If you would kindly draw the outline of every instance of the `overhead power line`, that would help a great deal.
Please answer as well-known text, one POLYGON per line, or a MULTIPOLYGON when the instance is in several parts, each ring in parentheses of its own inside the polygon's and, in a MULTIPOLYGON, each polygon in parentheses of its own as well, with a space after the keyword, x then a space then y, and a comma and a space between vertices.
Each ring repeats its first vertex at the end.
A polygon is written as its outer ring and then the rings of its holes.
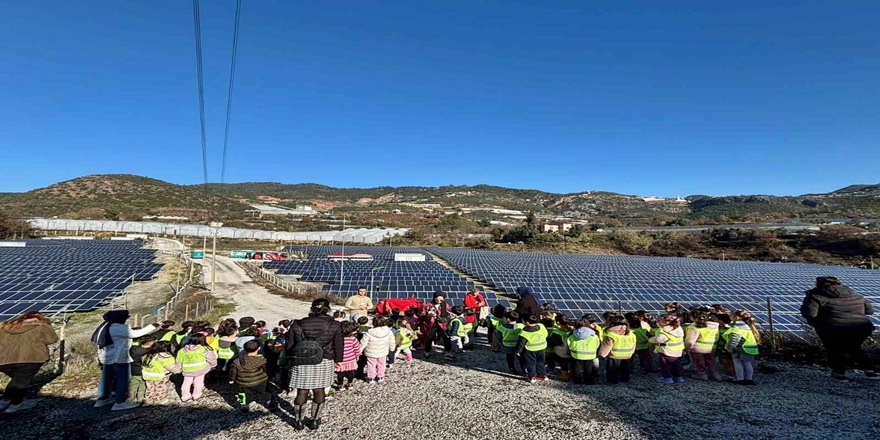
POLYGON ((203 74, 202 63, 201 33, 200 18, 200 4, 199 0, 193 0, 194 23, 195 39, 196 56, 198 91, 200 119, 201 142, 203 165, 204 182, 207 186, 208 180, 208 170, 205 115, 203 74))
POLYGON ((241 0, 237 0, 236 5, 233 40, 232 53, 230 71, 227 102, 225 128, 222 155, 221 177, 220 182, 224 184, 225 180, 226 163, 229 131, 230 124, 235 73, 238 41, 240 24, 241 0))

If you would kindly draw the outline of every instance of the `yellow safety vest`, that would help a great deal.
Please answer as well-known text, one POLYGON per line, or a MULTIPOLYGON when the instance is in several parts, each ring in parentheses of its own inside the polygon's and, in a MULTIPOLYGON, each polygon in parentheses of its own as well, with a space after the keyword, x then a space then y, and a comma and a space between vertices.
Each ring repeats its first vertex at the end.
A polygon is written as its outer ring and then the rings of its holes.
POLYGON ((546 328, 543 324, 537 324, 540 330, 530 332, 523 329, 519 336, 527 340, 527 342, 525 347, 527 351, 535 352, 545 350, 547 347, 547 342, 548 332, 546 328))
POLYGON ((219 340, 218 345, 217 353, 218 359, 227 360, 235 358, 237 348, 233 341, 228 348, 219 347, 219 340))
POLYGON ((596 325, 596 329, 595 329, 600 339, 604 339, 605 328, 600 325, 596 325))
POLYGON ((199 371, 209 366, 206 355, 207 348, 203 346, 199 346, 195 351, 186 351, 182 348, 177 354, 176 359, 182 366, 182 372, 186 373, 199 371))
MULTIPOLYGON (((570 334, 570 332, 566 332, 558 328, 554 328, 548 333, 551 335, 558 335, 560 336, 563 343, 565 343, 566 340, 570 334)), ((554 349, 555 348, 547 346, 549 347, 545 351, 549 353, 554 353, 554 349)))
POLYGON ((611 353, 612 357, 624 359, 631 358, 635 351, 636 347, 636 336, 632 331, 625 335, 621 335, 614 332, 607 332, 606 336, 611 339, 613 343, 611 353))
POLYGON ((708 350, 713 353, 719 336, 718 328, 707 328, 696 328, 700 335, 698 339, 695 344, 701 349, 708 350))
POLYGON ((600 345, 600 338, 595 334, 586 339, 578 339, 576 336, 572 335, 567 338, 568 347, 572 357, 577 360, 593 360, 597 358, 597 352, 600 345))
POLYGON ((468 323, 463 319, 465 318, 458 318, 463 322, 462 327, 463 327, 466 334, 470 334, 474 327, 474 323, 468 323))
POLYGON ((637 328, 630 331, 635 334, 636 338, 636 349, 639 350, 650 348, 651 344, 647 341, 649 340, 647 329, 643 328, 637 328))
POLYGON ((725 342, 729 340, 730 335, 734 333, 739 334, 744 340, 742 347, 744 352, 751 355, 759 355, 759 347, 752 331, 750 330, 739 329, 735 327, 730 327, 722 336, 725 342))
POLYGON ((160 341, 172 341, 175 335, 175 333, 176 332, 170 331, 166 333, 160 338, 160 341))
POLYGON ((401 341, 398 347, 399 349, 403 350, 411 348, 413 339, 408 331, 402 329, 397 332, 401 336, 401 341))
POLYGON ((665 349, 671 352, 676 352, 681 353, 684 349, 684 338, 676 336, 670 333, 665 331, 662 327, 658 327, 654 332, 656 336, 661 333, 667 336, 668 340, 664 345, 657 345, 656 351, 660 351, 661 347, 665 347, 665 349))
POLYGON ((459 321, 460 325, 459 323, 458 329, 456 334, 451 336, 454 336, 463 337, 467 336, 467 332, 465 329, 466 324, 462 318, 454 318, 449 321, 449 329, 452 329, 454 321, 459 321))
POLYGON ((502 345, 506 347, 511 348, 516 347, 519 335, 523 326, 522 324, 509 324, 505 323, 495 327, 495 330, 502 334, 502 345))
POLYGON ((144 365, 142 368, 142 376, 145 381, 160 381, 167 376, 166 366, 167 367, 175 363, 175 357, 170 357, 160 358, 156 357, 151 361, 149 366, 144 365))
POLYGON ((219 347, 219 337, 215 336, 212 336, 205 339, 208 339, 206 341, 211 348, 216 352, 218 351, 219 347))

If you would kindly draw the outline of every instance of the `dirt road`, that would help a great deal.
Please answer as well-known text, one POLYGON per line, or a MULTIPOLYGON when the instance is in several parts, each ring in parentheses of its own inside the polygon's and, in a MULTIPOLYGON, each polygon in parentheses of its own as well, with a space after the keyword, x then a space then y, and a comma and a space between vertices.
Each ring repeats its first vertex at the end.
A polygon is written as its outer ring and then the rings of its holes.
MULTIPOLYGON (((269 326, 273 326, 283 319, 298 319, 304 317, 308 314, 309 304, 304 302, 275 295, 253 281, 242 268, 237 265, 233 259, 222 256, 217 256, 217 272, 215 282, 215 294, 219 299, 233 302, 236 308, 234 313, 235 317, 251 316, 258 320, 265 320, 269 326)), ((203 274, 203 279, 206 286, 210 286, 212 265, 210 255, 205 256, 203 274)))

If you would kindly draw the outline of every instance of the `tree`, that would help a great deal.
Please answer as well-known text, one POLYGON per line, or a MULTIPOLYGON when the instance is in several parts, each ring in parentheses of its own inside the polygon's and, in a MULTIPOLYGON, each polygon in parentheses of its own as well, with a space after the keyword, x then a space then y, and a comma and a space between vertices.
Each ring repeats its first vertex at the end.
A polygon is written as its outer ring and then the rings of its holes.
POLYGON ((11 214, 5 210, 0 209, 0 239, 21 238, 27 237, 31 235, 32 229, 27 222, 11 214))
POLYGON ((529 211, 525 220, 525 224, 530 228, 536 228, 537 224, 536 215, 534 211, 529 211))

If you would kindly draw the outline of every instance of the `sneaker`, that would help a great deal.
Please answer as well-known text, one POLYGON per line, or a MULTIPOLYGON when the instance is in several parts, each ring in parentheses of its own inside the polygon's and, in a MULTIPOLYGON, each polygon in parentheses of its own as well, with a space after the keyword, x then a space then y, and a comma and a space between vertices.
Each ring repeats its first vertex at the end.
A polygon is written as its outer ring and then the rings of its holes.
POLYGON ((303 421, 304 425, 310 430, 317 430, 320 426, 322 420, 321 418, 313 419, 310 418, 303 421))
POLYGON ((529 383, 533 383, 532 384, 537 382, 537 379, 533 377, 531 377, 528 379, 529 383))
POLYGON ((99 408, 113 404, 115 404, 115 400, 111 398, 107 398, 105 399, 101 399, 96 401, 93 407, 95 408, 99 408))
POLYGON ((656 381, 659 383, 664 384, 673 384, 674 382, 673 378, 663 378, 662 376, 657 378, 656 377, 656 381))
POLYGON ((873 371, 865 371, 864 374, 865 378, 871 380, 880 380, 880 375, 873 371))
POLYGON ((517 369, 509 368, 507 372, 509 373, 507 374, 511 374, 515 375, 518 374, 516 370, 517 369))
POLYGON ((696 380, 705 381, 709 380, 709 379, 708 375, 704 374, 695 374, 691 377, 696 380))
POLYGON ((744 380, 745 384, 744 382, 745 385, 753 386, 757 385, 755 381, 753 380, 744 380))
POLYGON ((376 383, 381 384, 385 382, 385 379, 384 378, 380 378, 378 379, 377 379, 376 383))
POLYGON ((387 364, 387 369, 393 369, 394 365, 395 364, 389 364, 388 366, 387 364))
POLYGON ((737 385, 747 385, 747 381, 743 380, 736 380, 732 382, 737 385))
POLYGON ((540 375, 536 377, 539 380, 546 381, 551 380, 545 375, 540 375))
POLYGON ((170 401, 170 400, 166 398, 166 399, 163 400, 157 403, 157 405, 166 405, 171 402, 170 401))
POLYGON ((111 411, 122 411, 136 408, 142 405, 139 404, 139 403, 127 401, 123 403, 117 403, 112 406, 111 411))
POLYGON ((39 400, 31 399, 30 400, 26 400, 19 404, 15 405, 11 405, 5 409, 4 413, 8 414, 12 414, 20 411, 24 411, 32 408, 36 406, 39 400))
POLYGON ((379 383, 375 380, 369 379, 368 382, 371 386, 372 385, 379 383))
POLYGON ((351 382, 344 384, 344 389, 347 390, 351 388, 352 387, 352 383, 351 382))
POLYGON ((684 383, 685 381, 683 377, 674 377, 673 379, 673 383, 684 383))
POLYGON ((9 400, 0 400, 0 410, 4 410, 11 406, 11 401, 9 400))

